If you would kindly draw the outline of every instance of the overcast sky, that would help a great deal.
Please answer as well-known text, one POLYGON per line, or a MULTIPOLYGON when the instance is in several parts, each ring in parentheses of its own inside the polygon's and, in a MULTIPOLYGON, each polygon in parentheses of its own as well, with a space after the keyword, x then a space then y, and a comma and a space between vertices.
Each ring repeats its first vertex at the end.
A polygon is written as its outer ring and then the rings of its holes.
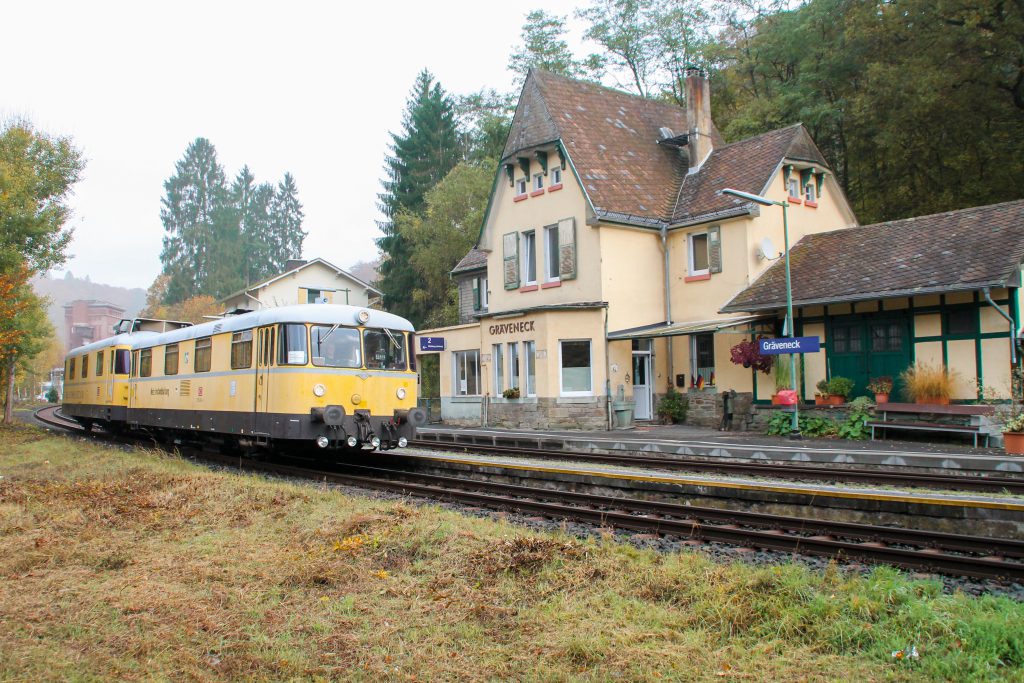
POLYGON ((536 5, 464 1, 336 3, 318 2, 92 2, 5 2, 0 57, 5 67, 0 84, 0 120, 24 116, 47 133, 70 135, 87 158, 87 167, 72 199, 74 236, 66 269, 99 283, 147 288, 159 272, 162 229, 159 214, 164 183, 190 142, 200 135, 211 140, 230 179, 247 163, 259 181, 279 181, 286 170, 294 174, 306 213, 304 258, 322 257, 342 267, 376 256, 376 201, 389 131, 396 131, 416 74, 426 66, 450 93, 468 93, 486 86, 508 91, 513 77, 505 67, 527 11, 537 6, 558 14, 570 14, 577 1, 546 0, 536 5))

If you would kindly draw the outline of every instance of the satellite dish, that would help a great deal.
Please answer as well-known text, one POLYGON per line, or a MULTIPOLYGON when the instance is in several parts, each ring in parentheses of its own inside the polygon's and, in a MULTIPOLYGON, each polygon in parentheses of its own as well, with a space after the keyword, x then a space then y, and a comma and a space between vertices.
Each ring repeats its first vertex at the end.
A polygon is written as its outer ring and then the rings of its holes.
POLYGON ((761 259, 773 260, 777 258, 776 251, 773 243, 769 237, 764 237, 759 244, 757 256, 761 259))

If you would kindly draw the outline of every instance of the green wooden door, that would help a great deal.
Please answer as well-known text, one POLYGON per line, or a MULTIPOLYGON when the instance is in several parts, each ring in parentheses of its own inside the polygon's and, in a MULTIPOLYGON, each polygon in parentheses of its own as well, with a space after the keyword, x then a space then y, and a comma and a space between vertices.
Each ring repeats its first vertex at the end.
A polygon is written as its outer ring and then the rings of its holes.
POLYGON ((855 387, 851 398, 863 395, 871 395, 866 388, 870 378, 888 375, 894 379, 894 400, 900 395, 899 375, 910 363, 910 329, 908 316, 904 314, 868 314, 836 317, 831 319, 827 332, 827 349, 830 377, 839 376, 848 377, 854 381, 855 387))

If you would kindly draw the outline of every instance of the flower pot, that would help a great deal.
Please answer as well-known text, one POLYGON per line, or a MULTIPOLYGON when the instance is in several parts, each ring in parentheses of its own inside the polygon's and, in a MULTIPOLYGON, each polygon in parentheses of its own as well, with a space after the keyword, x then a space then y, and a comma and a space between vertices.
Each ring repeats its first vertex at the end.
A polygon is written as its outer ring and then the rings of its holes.
POLYGON ((828 405, 830 396, 815 395, 815 405, 828 405))
POLYGON ((845 397, 840 395, 830 395, 828 398, 828 405, 841 405, 845 403, 845 397))
POLYGON ((1003 432, 1004 442, 1004 449, 1007 454, 1024 454, 1024 432, 1003 432))
POLYGON ((949 405, 949 397, 923 397, 915 399, 914 403, 920 405, 949 405))
POLYGON ((883 404, 889 402, 889 393, 875 393, 875 398, 876 404, 883 404))
POLYGON ((778 394, 773 394, 771 397, 771 405, 781 405, 781 402, 779 398, 778 394))

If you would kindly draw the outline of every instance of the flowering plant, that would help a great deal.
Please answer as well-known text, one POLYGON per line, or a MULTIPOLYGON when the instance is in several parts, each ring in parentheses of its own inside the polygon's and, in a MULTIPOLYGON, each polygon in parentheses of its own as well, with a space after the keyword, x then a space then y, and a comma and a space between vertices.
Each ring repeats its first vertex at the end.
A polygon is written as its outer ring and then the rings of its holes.
POLYGON ((744 340, 730 348, 730 352, 731 360, 734 364, 741 365, 746 368, 752 367, 766 374, 771 372, 773 364, 773 360, 772 356, 767 356, 760 353, 757 341, 744 340))
POLYGON ((1024 432, 1024 413, 1020 413, 1010 419, 1004 424, 1003 429, 1004 432, 1008 432, 1015 433, 1024 432))
POLYGON ((871 378, 867 386, 868 390, 876 394, 887 394, 891 393, 893 386, 893 381, 891 377, 887 376, 880 376, 882 377, 871 378))

